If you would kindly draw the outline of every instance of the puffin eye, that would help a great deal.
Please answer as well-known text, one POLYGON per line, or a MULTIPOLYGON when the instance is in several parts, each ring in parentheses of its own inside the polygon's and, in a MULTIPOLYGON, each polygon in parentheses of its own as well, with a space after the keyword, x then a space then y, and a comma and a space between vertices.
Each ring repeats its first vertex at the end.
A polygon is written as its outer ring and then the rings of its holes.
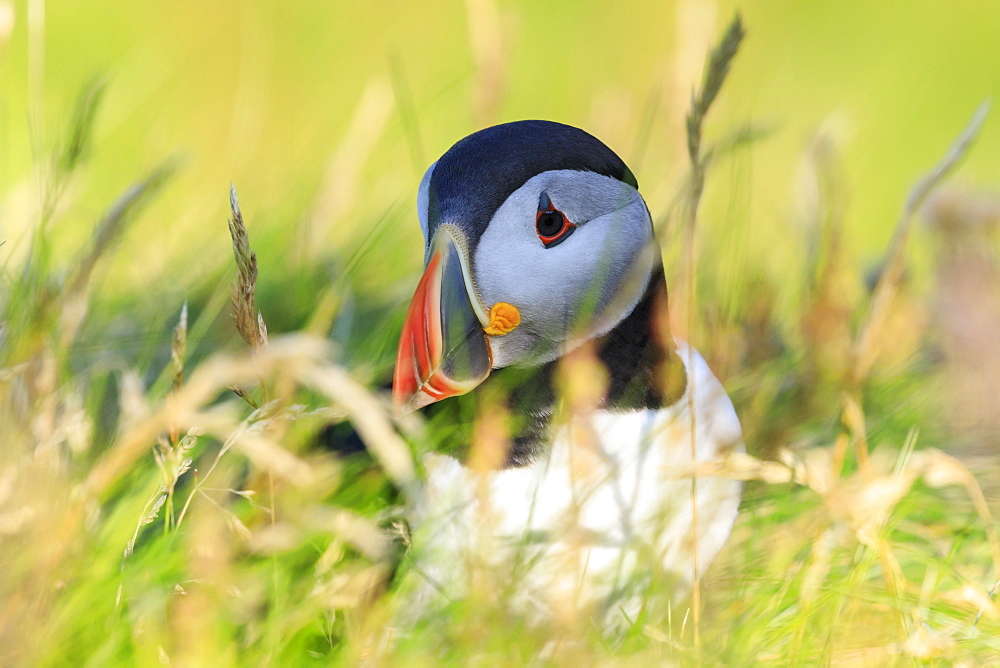
POLYGON ((540 213, 537 218, 536 225, 537 230, 540 237, 553 237, 558 235, 562 230, 565 223, 565 219, 561 212, 551 210, 540 213))
POLYGON ((547 194, 543 192, 540 197, 538 211, 536 215, 536 231, 545 248, 554 247, 569 237, 576 228, 574 224, 570 222, 564 214, 553 206, 547 194))

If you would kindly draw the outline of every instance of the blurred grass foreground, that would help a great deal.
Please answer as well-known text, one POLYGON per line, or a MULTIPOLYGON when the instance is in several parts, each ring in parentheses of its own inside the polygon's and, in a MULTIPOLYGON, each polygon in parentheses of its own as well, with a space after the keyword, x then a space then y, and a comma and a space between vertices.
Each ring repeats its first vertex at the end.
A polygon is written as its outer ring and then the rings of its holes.
POLYGON ((994 516, 1000 509, 1000 189, 1000 132, 982 102, 1000 93, 1000 5, 986 0, 942 8, 935 3, 653 2, 616 6, 468 0, 464 3, 91 3, 0 0, 0 665, 77 664, 524 663, 891 664, 933 660, 971 665, 1000 663, 999 544, 994 516), (450 435, 449 426, 413 416, 396 422, 381 389, 422 257, 414 191, 426 166, 455 141, 485 124, 541 117, 584 127, 614 148, 635 171, 660 230, 677 330, 703 351, 735 402, 751 453, 697 470, 750 480, 730 543, 700 582, 698 603, 671 604, 669 591, 649 591, 649 613, 610 638, 582 617, 533 626, 505 611, 488 579, 445 613, 395 637, 389 628, 405 536, 402 508, 420 478, 419 452, 450 435), (708 52, 738 8, 749 34, 702 132, 704 162, 692 170, 684 122, 708 52), (327 426, 358 432, 369 453, 340 459, 315 443, 327 426), (705 178, 697 219, 685 215, 694 179, 705 178))

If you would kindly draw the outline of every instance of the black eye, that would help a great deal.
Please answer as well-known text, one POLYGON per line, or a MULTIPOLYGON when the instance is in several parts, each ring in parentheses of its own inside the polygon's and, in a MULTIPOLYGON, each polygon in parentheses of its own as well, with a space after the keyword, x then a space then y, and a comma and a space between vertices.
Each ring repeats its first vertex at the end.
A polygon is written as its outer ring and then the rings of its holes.
POLYGON ((536 228, 539 236, 548 238, 557 236, 564 226, 565 219, 562 213, 554 210, 549 210, 539 214, 536 223, 536 228))
POLYGON ((577 227, 560 211, 554 205, 546 192, 542 192, 539 198, 538 209, 536 215, 536 231, 545 248, 552 248, 566 239, 577 227))

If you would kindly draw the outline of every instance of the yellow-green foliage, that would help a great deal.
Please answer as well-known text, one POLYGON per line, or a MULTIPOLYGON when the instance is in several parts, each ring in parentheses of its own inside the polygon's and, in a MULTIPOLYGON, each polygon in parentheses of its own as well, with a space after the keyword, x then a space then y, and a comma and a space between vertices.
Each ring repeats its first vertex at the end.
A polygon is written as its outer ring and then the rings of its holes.
POLYGON ((1000 488, 995 435, 1000 427, 1000 261, 995 244, 1000 134, 979 103, 1000 93, 1000 5, 990 0, 952 4, 772 1, 741 4, 748 35, 709 114, 691 98, 703 86, 702 67, 736 7, 730 2, 545 3, 469 0, 465 3, 155 2, 0 0, 0 664, 295 664, 312 662, 495 665, 536 660, 880 665, 926 660, 992 663, 1000 656, 1000 606, 990 598, 1000 563, 994 513, 1000 488), (648 610, 622 635, 604 636, 581 618, 534 628, 504 612, 489 578, 447 613, 397 637, 387 630, 404 532, 400 509, 419 482, 418 450, 444 436, 442 425, 392 419, 380 385, 388 376, 403 310, 422 260, 414 196, 423 169, 453 142, 485 124, 544 117, 581 126, 605 140, 632 166, 661 232, 676 327, 703 350, 736 402, 751 453, 677 475, 730 474, 750 481, 732 539, 688 602, 670 606, 669 592, 651 589, 648 610), (315 444, 317 432, 346 418, 364 439, 372 460, 340 460, 315 444))

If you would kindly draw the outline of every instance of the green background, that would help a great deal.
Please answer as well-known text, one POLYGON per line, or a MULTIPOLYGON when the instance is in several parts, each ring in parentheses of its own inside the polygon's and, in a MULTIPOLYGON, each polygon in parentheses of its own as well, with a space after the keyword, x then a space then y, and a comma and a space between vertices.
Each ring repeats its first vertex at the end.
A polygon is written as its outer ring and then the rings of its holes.
MULTIPOLYGON (((181 293, 229 260, 225 221, 229 183, 237 184, 253 238, 266 245, 261 263, 268 272, 293 272, 304 256, 347 252, 386 210, 397 213, 379 252, 394 260, 370 280, 393 283, 419 266, 419 232, 412 206, 422 170, 456 140, 488 122, 543 117, 580 126, 604 139, 632 165, 653 212, 664 211, 684 169, 682 118, 705 51, 737 7, 744 15, 749 35, 706 131, 710 138, 750 121, 773 131, 711 179, 705 222, 741 239, 740 260, 757 264, 765 255, 792 262, 789 235, 797 234, 796 175, 811 134, 830 127, 842 153, 848 228, 865 261, 881 253, 910 184, 936 160, 979 103, 1000 91, 997 41, 1000 7, 996 2, 749 2, 745 3, 583 2, 497 3, 502 75, 499 103, 482 114, 473 102, 479 82, 466 5, 458 2, 133 2, 15 2, 13 28, 0 42, 0 232, 13 254, 22 251, 40 199, 38 163, 59 142, 77 92, 97 76, 107 79, 107 99, 98 117, 90 168, 72 189, 57 235, 57 249, 76 248, 104 207, 125 185, 169 156, 181 155, 184 167, 160 203, 133 228, 102 292, 121 293, 168 284, 181 293), (352 143, 351 121, 368 86, 385 87, 361 125, 365 139, 352 143), (341 190, 331 212, 316 203, 336 180, 341 190)), ((992 186, 1000 165, 1000 134, 991 120, 964 169, 963 180, 992 186)))

